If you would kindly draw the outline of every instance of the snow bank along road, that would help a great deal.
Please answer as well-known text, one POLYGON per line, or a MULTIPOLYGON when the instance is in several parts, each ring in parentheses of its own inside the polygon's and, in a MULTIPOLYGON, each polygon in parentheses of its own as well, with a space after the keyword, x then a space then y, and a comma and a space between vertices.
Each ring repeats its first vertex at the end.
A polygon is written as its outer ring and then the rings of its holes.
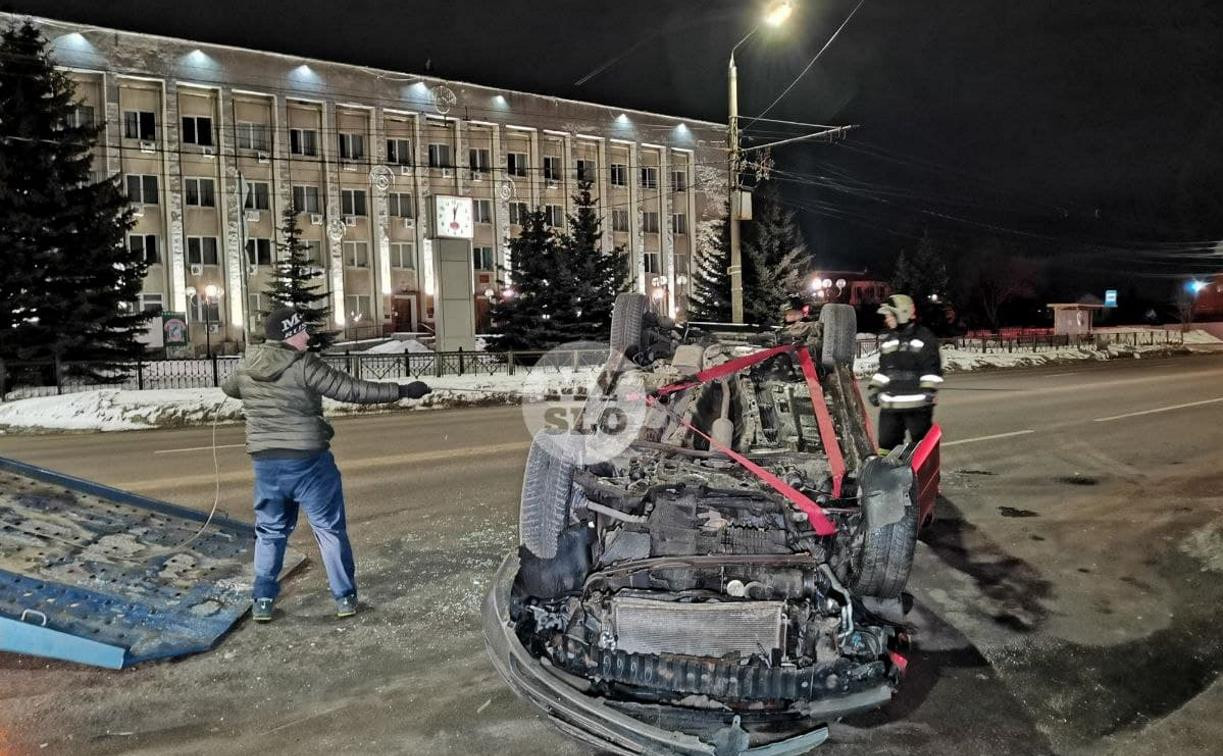
MULTIPOLYGON (((1223 735, 1223 644, 1218 629, 1223 592, 1223 477, 1217 455, 1223 422, 1222 355, 956 375, 949 379, 938 414, 947 432, 940 518, 920 546, 913 582, 917 647, 903 693, 885 711, 838 725, 821 753, 1211 753, 1223 735)), ((346 624, 331 619, 324 575, 315 560, 288 582, 281 604, 286 615, 266 628, 243 624, 212 653, 118 673, 0 655, 0 753, 250 753, 584 753, 537 720, 498 680, 485 660, 477 610, 488 576, 515 541, 516 507, 528 437, 515 407, 338 419, 335 450, 344 474, 365 612, 346 624)), ((0 453, 197 507, 210 505, 213 482, 207 428, 124 433, 0 438, 0 453)), ((223 510, 250 520, 250 475, 237 426, 219 430, 223 510)), ((294 537, 309 554, 314 549, 304 522, 294 537)))

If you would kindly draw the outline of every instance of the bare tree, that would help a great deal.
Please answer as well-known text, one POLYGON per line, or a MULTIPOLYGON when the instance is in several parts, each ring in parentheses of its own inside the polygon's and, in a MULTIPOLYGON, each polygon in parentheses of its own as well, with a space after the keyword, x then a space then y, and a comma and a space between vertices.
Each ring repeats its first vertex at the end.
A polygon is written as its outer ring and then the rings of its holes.
POLYGON ((1190 283, 1177 287, 1177 293, 1175 299, 1175 304, 1182 332, 1188 331, 1193 321, 1196 302, 1196 295, 1190 288, 1190 283))
POLYGON ((971 256, 964 272, 969 299, 992 330, 997 330, 1000 324, 999 314, 1002 307, 1011 302, 1035 295, 1039 276, 1039 269, 1036 263, 1011 251, 994 247, 989 247, 971 256))

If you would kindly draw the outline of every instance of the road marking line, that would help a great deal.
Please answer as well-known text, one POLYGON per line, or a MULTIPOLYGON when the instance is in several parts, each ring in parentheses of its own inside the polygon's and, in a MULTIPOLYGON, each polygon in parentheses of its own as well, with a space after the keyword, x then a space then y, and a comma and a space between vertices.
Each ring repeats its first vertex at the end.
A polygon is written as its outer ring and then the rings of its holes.
POLYGON ((1158 413, 1199 406, 1215 403, 1223 402, 1223 397, 1217 398, 1146 410, 1101 418, 1095 418, 1093 422, 1103 422, 1158 413))
MULTIPOLYGON (((202 446, 198 447, 154 450, 153 454, 163 454, 202 451, 209 451, 214 447, 210 446, 202 446)), ((245 443, 236 443, 232 444, 218 444, 215 448, 220 449, 244 447, 245 443)))
POLYGON ((1020 436, 1035 433, 1033 429, 1019 431, 957 440, 946 442, 940 444, 945 447, 991 440, 1020 436))
POLYGON ((1046 378, 1063 376, 1079 374, 1090 371, 1071 371, 1069 372, 1063 372, 1045 375, 1046 378))

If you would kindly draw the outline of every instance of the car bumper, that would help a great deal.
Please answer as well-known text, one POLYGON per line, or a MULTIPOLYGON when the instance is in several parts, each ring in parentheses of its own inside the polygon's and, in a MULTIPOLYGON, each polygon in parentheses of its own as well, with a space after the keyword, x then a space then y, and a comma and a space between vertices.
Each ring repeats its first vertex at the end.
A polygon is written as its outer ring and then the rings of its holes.
MULTIPOLYGON (((518 557, 512 553, 504 561, 497 572, 483 607, 484 632, 489 655, 498 672, 517 694, 541 710, 555 727, 572 737, 615 754, 692 754, 738 753, 747 756, 785 756, 803 754, 824 742, 828 736, 828 726, 821 724, 782 740, 740 750, 728 749, 727 743, 745 741, 746 732, 741 728, 739 717, 720 711, 703 712, 666 706, 647 707, 657 722, 659 710, 670 710, 679 713, 688 721, 705 717, 711 726, 702 727, 699 735, 649 724, 618 709, 608 700, 583 691, 586 681, 556 669, 531 656, 519 640, 510 622, 509 613, 510 590, 518 570, 518 557)), ((815 711, 809 721, 832 720, 846 715, 876 708, 891 698, 891 688, 883 686, 834 701, 825 708, 815 711)))

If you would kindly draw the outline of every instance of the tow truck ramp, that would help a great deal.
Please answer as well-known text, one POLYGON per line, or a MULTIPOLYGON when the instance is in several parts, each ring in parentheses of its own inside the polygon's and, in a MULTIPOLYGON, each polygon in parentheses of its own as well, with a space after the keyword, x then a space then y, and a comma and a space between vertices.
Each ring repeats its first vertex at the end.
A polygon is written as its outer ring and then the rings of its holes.
MULTIPOLYGON (((118 669, 141 662, 200 652, 212 648, 249 608, 254 527, 228 518, 214 517, 204 532, 192 540, 207 518, 206 514, 20 462, 0 457, 0 650, 118 669)), ((286 573, 301 564, 305 557, 291 551, 286 559, 286 573)))

